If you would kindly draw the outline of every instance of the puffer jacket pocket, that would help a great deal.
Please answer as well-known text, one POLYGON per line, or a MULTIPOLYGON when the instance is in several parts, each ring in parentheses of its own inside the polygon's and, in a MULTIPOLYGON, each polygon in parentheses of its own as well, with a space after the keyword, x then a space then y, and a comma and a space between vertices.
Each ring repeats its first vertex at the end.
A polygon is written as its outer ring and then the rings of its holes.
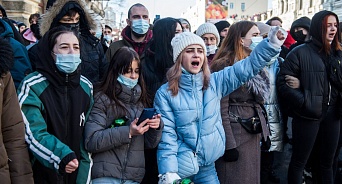
POLYGON ((178 152, 177 154, 178 170, 178 175, 182 178, 187 178, 198 173, 199 169, 199 166, 196 153, 191 150, 187 150, 187 151, 178 152))

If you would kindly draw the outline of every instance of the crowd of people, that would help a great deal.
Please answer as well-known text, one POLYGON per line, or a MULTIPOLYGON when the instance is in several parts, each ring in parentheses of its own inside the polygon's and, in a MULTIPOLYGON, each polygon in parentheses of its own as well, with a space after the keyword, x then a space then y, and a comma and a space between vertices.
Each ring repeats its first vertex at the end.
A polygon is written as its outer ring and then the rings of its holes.
POLYGON ((28 25, 8 19, 5 8, 0 5, 0 116, 0 177, 3 183, 78 183, 171 184, 185 180, 195 183, 220 184, 254 184, 280 183, 278 162, 276 154, 283 152, 285 144, 290 144, 292 148, 286 183, 301 184, 305 181, 304 173, 310 173, 312 183, 333 184, 342 183, 339 168, 339 155, 342 144, 341 127, 342 103, 342 67, 340 63, 342 57, 341 30, 338 16, 333 12, 324 10, 316 13, 312 18, 301 17, 293 22, 290 31, 283 30, 281 18, 274 17, 265 22, 238 21, 232 24, 224 20, 214 23, 203 23, 194 31, 186 19, 169 17, 156 20, 151 26, 148 8, 139 3, 132 5, 128 12, 127 25, 121 33, 122 40, 114 40, 111 34, 113 30, 108 24, 103 27, 101 36, 95 33, 96 24, 83 0, 49 0, 44 14, 31 14, 28 25), (148 109, 154 109, 154 114, 145 119, 139 117, 148 109), (287 135, 287 124, 292 119, 292 137, 287 135))

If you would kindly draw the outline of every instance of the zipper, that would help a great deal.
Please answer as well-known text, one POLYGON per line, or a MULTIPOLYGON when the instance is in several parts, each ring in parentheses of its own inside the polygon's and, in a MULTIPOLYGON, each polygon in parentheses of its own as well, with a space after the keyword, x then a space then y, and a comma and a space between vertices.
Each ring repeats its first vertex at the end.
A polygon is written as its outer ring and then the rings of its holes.
POLYGON ((131 89, 132 93, 130 101, 130 103, 133 103, 134 102, 134 98, 136 94, 136 90, 133 88, 131 89))
MULTIPOLYGON (((198 108, 200 107, 199 100, 200 102, 199 97, 197 92, 196 83, 194 79, 194 76, 196 75, 192 75, 192 83, 193 91, 192 89, 195 98, 196 104, 197 114, 198 120, 201 120, 200 116, 202 113, 202 109, 198 108)), ((196 148, 194 149, 197 149, 197 144, 199 143, 200 137, 199 137, 200 135, 198 134, 198 141, 196 141, 196 148)), ((194 156, 197 156, 197 150, 194 151, 194 156)), ((199 126, 199 124, 196 125, 199 126)), ((201 123, 203 122, 198 122, 201 123)))
POLYGON ((65 106, 66 110, 66 114, 64 122, 66 123, 66 138, 68 138, 69 134, 69 124, 67 120, 68 120, 68 114, 69 110, 68 105, 69 107, 68 98, 68 81, 69 83, 68 78, 68 74, 66 74, 66 79, 65 92, 65 96, 66 108, 65 106))
POLYGON ((331 86, 330 82, 328 82, 329 86, 329 91, 328 102, 327 106, 328 105, 330 104, 331 96, 331 86))
POLYGON ((124 183, 124 179, 122 178, 124 178, 124 174, 126 169, 127 163, 128 153, 130 148, 130 144, 132 140, 133 137, 132 137, 129 142, 127 146, 127 150, 125 156, 123 164, 124 166, 121 173, 121 179, 122 177, 121 183, 124 183))

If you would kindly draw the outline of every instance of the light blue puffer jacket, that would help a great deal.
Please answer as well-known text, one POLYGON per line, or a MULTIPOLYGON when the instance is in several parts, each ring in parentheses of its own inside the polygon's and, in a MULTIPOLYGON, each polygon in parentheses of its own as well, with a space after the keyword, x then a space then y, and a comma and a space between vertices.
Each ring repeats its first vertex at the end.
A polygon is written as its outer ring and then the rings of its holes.
POLYGON ((157 156, 159 173, 162 174, 169 172, 178 173, 178 165, 176 156, 178 151, 182 151, 190 149, 196 151, 196 142, 198 135, 198 127, 200 116, 203 113, 201 132, 199 143, 198 160, 199 166, 208 165, 214 162, 224 154, 225 146, 225 133, 222 125, 222 121, 220 111, 220 102, 221 98, 227 95, 239 87, 254 76, 269 62, 271 58, 279 53, 280 49, 275 49, 269 44, 266 38, 254 49, 250 56, 240 62, 238 62, 231 67, 227 67, 220 71, 211 74, 209 88, 202 92, 203 82, 203 73, 193 74, 182 74, 179 83, 179 93, 173 97, 168 89, 168 82, 160 87, 156 94, 154 102, 154 106, 161 115, 164 123, 164 127, 161 140, 158 146, 157 156))

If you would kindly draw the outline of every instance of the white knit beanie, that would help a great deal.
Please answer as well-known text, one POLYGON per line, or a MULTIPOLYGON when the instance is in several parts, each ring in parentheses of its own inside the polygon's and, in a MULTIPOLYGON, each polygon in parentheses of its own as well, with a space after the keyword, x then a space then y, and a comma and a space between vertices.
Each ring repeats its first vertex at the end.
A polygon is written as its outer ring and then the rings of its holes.
POLYGON ((184 49, 190 45, 200 45, 203 49, 205 54, 206 52, 206 47, 204 42, 202 38, 193 33, 189 32, 185 32, 178 34, 172 39, 171 43, 173 50, 173 59, 175 63, 177 59, 180 54, 184 49))
POLYGON ((218 46, 220 42, 220 36, 218 31, 215 25, 211 23, 203 23, 205 24, 201 24, 196 31, 196 34, 201 37, 203 36, 201 35, 208 34, 212 34, 216 37, 217 43, 216 41, 216 46, 218 46))

